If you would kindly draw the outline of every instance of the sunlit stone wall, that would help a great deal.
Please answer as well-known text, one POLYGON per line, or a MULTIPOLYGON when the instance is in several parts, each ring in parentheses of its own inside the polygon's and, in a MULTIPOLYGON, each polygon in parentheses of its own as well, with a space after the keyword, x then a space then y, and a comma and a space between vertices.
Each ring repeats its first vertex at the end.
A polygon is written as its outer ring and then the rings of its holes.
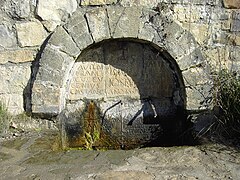
MULTIPOLYGON (((122 0, 118 1, 114 0, 81 0, 64 0, 60 2, 55 0, 50 1, 42 0, 2 0, 0 4, 0 64, 1 76, 0 100, 7 106, 9 111, 15 114, 21 113, 26 110, 31 112, 57 114, 64 108, 67 100, 66 96, 68 85, 73 88, 74 84, 68 83, 71 74, 77 66, 77 60, 81 52, 89 45, 111 38, 133 38, 145 40, 151 42, 169 53, 180 68, 184 81, 187 96, 186 103, 188 109, 208 108, 211 106, 204 101, 209 97, 209 91, 213 83, 211 73, 224 67, 233 70, 239 71, 240 43, 240 5, 238 0, 144 0, 136 1, 122 0)), ((134 98, 137 93, 137 87, 128 89, 134 92, 134 98)), ((68 94, 70 99, 80 95, 74 94, 68 94)), ((104 65, 104 69, 107 69, 108 65, 104 65)))

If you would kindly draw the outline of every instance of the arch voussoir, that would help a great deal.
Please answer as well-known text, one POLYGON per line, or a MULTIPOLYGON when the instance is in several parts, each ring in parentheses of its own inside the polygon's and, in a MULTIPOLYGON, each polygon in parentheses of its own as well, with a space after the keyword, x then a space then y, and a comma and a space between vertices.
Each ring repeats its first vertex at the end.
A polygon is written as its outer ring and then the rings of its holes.
MULTIPOLYGON (((200 49, 193 36, 188 31, 184 29, 177 23, 171 20, 171 17, 167 17, 163 14, 152 10, 147 10, 140 7, 98 7, 89 9, 85 11, 78 9, 72 16, 65 25, 58 27, 49 40, 40 60, 40 65, 32 90, 32 113, 39 113, 58 114, 64 107, 66 86, 70 73, 75 61, 81 52, 92 44, 109 39, 125 39, 129 38, 139 40, 142 42, 148 42, 166 52, 175 60, 181 71, 184 71, 190 67, 200 64, 203 60, 200 49), (49 93, 49 97, 45 95, 49 93)), ((188 94, 188 98, 195 98, 192 92, 188 94)))

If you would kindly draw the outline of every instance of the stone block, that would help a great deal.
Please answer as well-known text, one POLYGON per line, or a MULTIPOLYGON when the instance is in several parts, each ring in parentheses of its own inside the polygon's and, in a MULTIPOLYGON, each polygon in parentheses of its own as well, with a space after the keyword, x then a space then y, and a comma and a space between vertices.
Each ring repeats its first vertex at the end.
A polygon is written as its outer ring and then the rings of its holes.
POLYGON ((31 67, 30 69, 31 64, 29 63, 24 63, 26 64, 16 65, 10 64, 6 65, 2 65, 0 66, 0 70, 1 74, 0 79, 1 84, 0 89, 0 94, 21 94, 22 96, 24 88, 26 87, 31 75, 31 67))
POLYGON ((35 21, 26 22, 22 22, 16 23, 17 38, 19 43, 21 47, 25 47, 38 46, 42 44, 47 35, 42 25, 39 21, 35 20, 35 21))
POLYGON ((158 35, 158 29, 160 34, 160 32, 159 27, 154 24, 155 23, 150 22, 157 14, 157 12, 151 11, 143 11, 140 20, 138 36, 139 39, 147 40, 151 42, 153 41, 154 37, 158 35))
POLYGON ((221 23, 221 29, 223 30, 227 30, 228 32, 231 28, 231 22, 232 24, 231 20, 223 20, 221 23))
POLYGON ((209 39, 210 34, 209 29, 209 25, 205 24, 191 23, 192 24, 187 23, 183 23, 183 27, 187 30, 191 32, 191 33, 194 37, 197 42, 202 45, 206 44, 206 43, 209 39))
POLYGON ((138 6, 142 6, 150 8, 156 7, 159 1, 157 0, 134 0, 128 1, 130 0, 121 0, 120 3, 121 5, 125 7, 138 6))
POLYGON ((41 58, 40 65, 41 67, 46 68, 51 68, 57 71, 64 71, 63 67, 64 68, 65 68, 64 65, 70 64, 73 59, 69 56, 68 55, 57 50, 56 48, 49 45, 44 49, 44 51, 41 58))
MULTIPOLYGON (((181 31, 184 33, 180 34, 177 38, 174 37, 175 31, 173 30, 172 29, 173 33, 169 33, 166 38, 166 50, 171 54, 173 58, 178 59, 179 59, 186 56, 190 54, 198 48, 198 45, 191 33, 190 33, 187 31, 181 31)), ((178 34, 177 32, 176 34, 178 34)))
POLYGON ((7 111, 12 114, 15 115, 20 114, 24 112, 24 104, 23 100, 22 93, 17 93, 5 94, 1 94, 0 92, 0 102, 4 104, 7 108, 7 111))
POLYGON ((59 85, 63 83, 63 78, 65 74, 64 75, 64 71, 55 70, 47 67, 41 68, 40 68, 38 72, 37 79, 43 81, 50 81, 55 84, 58 84, 59 85))
POLYGON ((20 18, 21 19, 29 17, 29 16, 31 12, 29 0, 8 0, 10 1, 6 1, 5 5, 5 9, 9 15, 13 18, 18 18, 18 19, 20 18))
POLYGON ((93 43, 93 40, 89 31, 91 31, 90 30, 83 12, 79 10, 80 11, 75 12, 69 21, 64 27, 71 36, 72 37, 74 41, 81 50, 85 49, 88 46, 93 43))
POLYGON ((9 50, 0 52, 0 64, 6 64, 7 62, 18 63, 29 62, 34 60, 37 52, 34 50, 20 49, 16 49, 18 50, 9 50))
MULTIPOLYGON (((60 87, 53 83, 49 81, 47 82, 39 81, 35 81, 32 90, 32 103, 33 107, 36 106, 42 107, 53 106, 60 106, 60 87)), ((34 110, 33 111, 34 113, 34 110)))
POLYGON ((208 73, 204 68, 200 67, 194 67, 196 68, 191 68, 187 70, 182 72, 183 77, 185 86, 189 87, 194 89, 195 86, 204 84, 208 82, 209 81, 208 76, 210 75, 206 73, 208 73))
POLYGON ((204 61, 204 59, 201 52, 197 47, 195 50, 188 55, 182 57, 177 59, 176 60, 179 67, 182 71, 192 67, 197 67, 203 63, 204 61))
POLYGON ((40 62, 40 68, 36 78, 38 80, 47 81, 51 81, 60 86, 62 86, 66 79, 74 61, 74 59, 66 54, 61 52, 54 48, 48 45, 45 49, 42 55, 40 62))
POLYGON ((109 19, 109 23, 110 27, 111 35, 113 38, 119 38, 128 37, 137 38, 138 34, 139 27, 140 23, 140 18, 142 10, 141 8, 135 7, 108 7, 107 10, 109 19))
POLYGON ((39 17, 41 17, 42 20, 49 22, 48 26, 47 26, 50 31, 52 31, 57 25, 61 24, 62 21, 66 21, 68 17, 72 15, 72 13, 76 11, 77 7, 77 1, 75 0, 60 0, 62 1, 56 0, 51 0, 51 2, 50 2, 47 0, 39 0, 37 4, 37 7, 36 12, 39 17))
POLYGON ((212 36, 213 43, 220 44, 228 44, 229 42, 229 35, 231 34, 224 32, 226 31, 216 31, 212 33, 213 38, 212 36))
POLYGON ((210 91, 210 86, 208 85, 198 85, 200 86, 196 86, 193 88, 186 88, 187 100, 187 110, 194 110, 205 109, 209 109, 209 105, 205 103, 206 99, 211 96, 210 91))
POLYGON ((240 1, 238 0, 223 0, 223 3, 225 8, 234 9, 240 9, 240 1))
POLYGON ((210 48, 205 51, 204 50, 204 55, 206 58, 209 64, 213 67, 215 67, 214 71, 215 70, 217 70, 217 68, 221 68, 222 65, 223 67, 226 63, 226 62, 230 60, 230 51, 228 46, 222 46, 218 47, 214 47, 210 48))
POLYGON ((240 47, 238 46, 233 46, 230 50, 230 58, 232 61, 236 61, 240 62, 240 47))
POLYGON ((232 32, 240 32, 240 20, 236 19, 234 20, 232 20, 231 29, 232 32))
POLYGON ((98 42, 105 39, 109 39, 110 37, 110 33, 108 25, 108 19, 107 15, 106 10, 105 8, 96 8, 96 9, 89 11, 86 14, 86 16, 90 30, 91 33, 95 42, 98 42))
POLYGON ((233 45, 240 46, 240 33, 233 33, 235 34, 230 34, 230 38, 229 36, 231 44, 233 45))
POLYGON ((16 46, 17 42, 16 37, 13 30, 12 31, 11 27, 6 26, 8 25, 0 24, 0 40, 1 38, 0 45, 0 49, 3 48, 10 48, 16 46))
POLYGON ((58 27, 49 40, 49 44, 53 45, 58 49, 70 55, 71 56, 75 57, 79 55, 80 54, 80 50, 79 49, 76 45, 74 41, 72 39, 70 35, 66 32, 64 28, 60 26, 61 27, 58 27))
POLYGON ((82 6, 86 6, 90 5, 94 6, 105 5, 115 4, 119 1, 117 0, 82 0, 81 3, 82 6))

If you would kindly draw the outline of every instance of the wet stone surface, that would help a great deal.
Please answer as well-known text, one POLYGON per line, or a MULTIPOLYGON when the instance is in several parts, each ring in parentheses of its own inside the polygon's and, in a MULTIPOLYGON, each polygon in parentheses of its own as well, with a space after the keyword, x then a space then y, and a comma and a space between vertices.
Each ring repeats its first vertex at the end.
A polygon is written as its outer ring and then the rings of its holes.
POLYGON ((205 179, 209 180, 214 179, 237 179, 240 175, 240 151, 235 149, 218 144, 210 144, 195 146, 155 147, 130 150, 110 150, 106 151, 84 150, 78 150, 74 149, 63 151, 59 148, 59 136, 58 132, 49 131, 45 132, 34 132, 23 135, 17 138, 6 140, 1 140, 0 145, 0 175, 2 180, 13 179, 57 179, 61 180, 68 179, 91 179, 89 180, 99 179, 103 180, 108 179, 148 179, 152 180, 157 179, 205 179))

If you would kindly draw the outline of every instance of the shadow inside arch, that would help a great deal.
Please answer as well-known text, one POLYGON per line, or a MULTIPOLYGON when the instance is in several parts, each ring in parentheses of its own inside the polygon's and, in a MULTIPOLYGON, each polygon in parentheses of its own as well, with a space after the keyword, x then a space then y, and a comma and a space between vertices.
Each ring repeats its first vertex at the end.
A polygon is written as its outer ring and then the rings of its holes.
MULTIPOLYGON (((127 109, 125 115, 119 119, 124 119, 126 129, 134 130, 140 127, 140 125, 149 127, 154 126, 153 133, 156 129, 154 125, 159 125, 163 130, 155 140, 145 145, 150 146, 156 146, 161 145, 166 146, 187 144, 183 136, 191 134, 186 131, 191 125, 188 123, 185 111, 186 101, 186 94, 181 72, 175 60, 165 51, 149 42, 132 39, 110 39, 90 46, 83 51, 77 59, 75 64, 75 68, 73 72, 66 98, 69 104, 75 101, 87 99, 99 105, 103 101, 108 101, 108 106, 116 103, 116 106, 120 103, 124 107, 131 103, 133 107, 127 109), (141 101, 140 106, 134 108, 135 101, 141 101), (99 80, 94 81, 95 78, 99 80), (142 114, 142 120, 140 117, 142 114)), ((106 122, 105 117, 106 112, 115 106, 108 107, 104 106, 105 110, 102 120, 106 122)))

